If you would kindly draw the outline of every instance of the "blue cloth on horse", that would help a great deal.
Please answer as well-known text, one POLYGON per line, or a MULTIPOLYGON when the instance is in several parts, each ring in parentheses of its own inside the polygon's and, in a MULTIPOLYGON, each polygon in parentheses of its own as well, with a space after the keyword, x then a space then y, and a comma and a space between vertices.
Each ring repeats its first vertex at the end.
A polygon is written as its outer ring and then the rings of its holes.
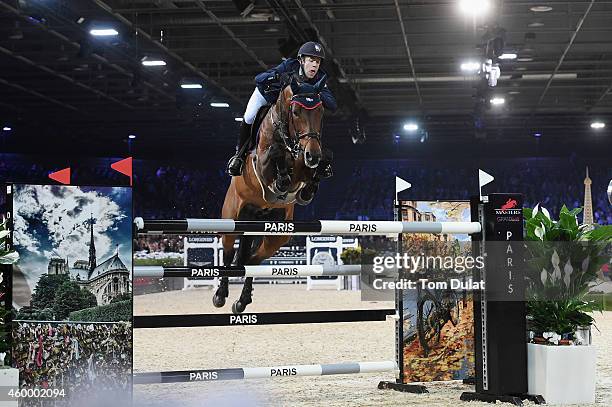
MULTIPOLYGON (((276 67, 259 74, 255 78, 256 86, 268 103, 273 104, 277 100, 280 93, 280 89, 281 85, 280 81, 283 74, 299 73, 300 63, 297 59, 287 59, 276 67)), ((326 85, 320 93, 324 108, 332 112, 336 111, 338 107, 336 100, 332 93, 326 85)), ((316 76, 312 79, 306 80, 310 84, 315 84, 326 74, 320 69, 316 76)))
POLYGON ((319 96, 310 94, 299 94, 292 97, 292 103, 297 103, 302 107, 308 110, 314 109, 319 106, 323 102, 319 96))

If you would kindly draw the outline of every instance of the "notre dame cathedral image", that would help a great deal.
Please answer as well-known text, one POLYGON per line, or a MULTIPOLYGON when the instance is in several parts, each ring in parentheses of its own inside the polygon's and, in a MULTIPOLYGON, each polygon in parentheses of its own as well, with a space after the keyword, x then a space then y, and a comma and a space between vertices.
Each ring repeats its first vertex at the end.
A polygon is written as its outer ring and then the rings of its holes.
POLYGON ((118 295, 131 292, 130 274, 126 266, 120 258, 118 247, 114 255, 97 265, 96 251, 94 240, 94 227, 95 221, 92 214, 88 222, 88 226, 90 234, 89 251, 89 260, 76 260, 71 268, 68 259, 54 258, 51 259, 48 266, 48 274, 53 275, 68 274, 71 280, 72 280, 95 295, 98 305, 104 305, 109 304, 112 299, 118 295))

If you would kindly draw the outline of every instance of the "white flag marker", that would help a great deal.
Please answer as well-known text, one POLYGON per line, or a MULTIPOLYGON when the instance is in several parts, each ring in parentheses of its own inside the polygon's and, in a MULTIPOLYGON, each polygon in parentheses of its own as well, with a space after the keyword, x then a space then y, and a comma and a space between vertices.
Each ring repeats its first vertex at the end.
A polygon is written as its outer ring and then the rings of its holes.
POLYGON ((411 188, 411 184, 403 179, 399 177, 396 176, 395 181, 395 197, 396 203, 398 200, 398 194, 403 191, 407 189, 411 188))
POLYGON ((479 169, 479 190, 480 198, 481 202, 483 200, 482 189, 483 186, 488 184, 494 180, 494 177, 484 171, 479 169))

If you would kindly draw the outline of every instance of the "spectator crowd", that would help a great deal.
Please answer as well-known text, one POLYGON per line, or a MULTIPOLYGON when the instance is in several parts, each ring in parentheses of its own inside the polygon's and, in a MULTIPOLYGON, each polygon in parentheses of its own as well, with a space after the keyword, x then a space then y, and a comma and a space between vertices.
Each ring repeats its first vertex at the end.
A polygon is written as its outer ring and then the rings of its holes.
MULTIPOLYGON (((373 220, 392 219, 395 177, 399 176, 413 184, 406 198, 421 200, 441 200, 466 199, 478 192, 477 169, 471 161, 435 162, 424 160, 351 160, 334 163, 335 176, 323 182, 315 200, 311 205, 296 209, 296 219, 350 219, 373 220)), ((587 164, 592 182, 592 197, 595 222, 601 224, 612 224, 612 208, 607 200, 606 189, 612 175, 612 166, 608 163, 582 161, 575 158, 526 158, 478 162, 479 166, 495 176, 495 182, 483 192, 520 192, 524 194, 526 207, 532 207, 539 203, 556 216, 563 204, 571 208, 582 207, 584 200, 584 181, 587 164)), ((230 178, 224 172, 224 163, 215 161, 192 164, 134 160, 134 213, 145 218, 176 219, 189 217, 218 218, 230 178)), ((41 162, 31 157, 3 154, 0 161, 0 181, 5 182, 30 183, 54 183, 46 177, 50 172, 63 168, 53 166, 52 162, 41 162)), ((109 164, 119 159, 85 159, 71 170, 74 185, 129 185, 129 179, 111 169, 109 164)), ((4 203, 5 196, 1 194, 0 204, 4 203)))

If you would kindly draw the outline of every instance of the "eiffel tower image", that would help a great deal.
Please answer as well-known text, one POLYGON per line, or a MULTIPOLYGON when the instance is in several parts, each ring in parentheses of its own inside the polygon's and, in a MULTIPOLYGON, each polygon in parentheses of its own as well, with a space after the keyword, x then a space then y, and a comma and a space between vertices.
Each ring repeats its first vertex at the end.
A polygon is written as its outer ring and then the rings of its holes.
POLYGON ((592 181, 589 176, 589 170, 586 166, 586 176, 584 180, 585 189, 584 196, 583 222, 583 225, 588 225, 592 228, 594 224, 592 197, 591 187, 592 181))

